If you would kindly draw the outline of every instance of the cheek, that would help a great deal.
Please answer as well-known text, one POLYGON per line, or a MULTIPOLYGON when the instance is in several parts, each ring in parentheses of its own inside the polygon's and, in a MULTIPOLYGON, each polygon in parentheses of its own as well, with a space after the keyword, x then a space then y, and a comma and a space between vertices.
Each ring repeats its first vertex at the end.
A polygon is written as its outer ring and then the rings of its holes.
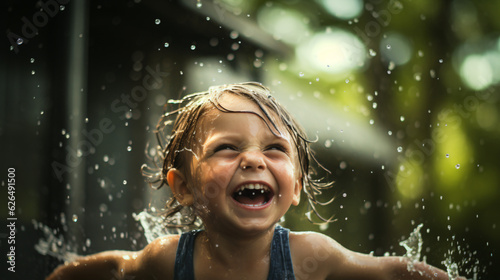
POLYGON ((293 163, 289 162, 280 162, 273 165, 274 166, 273 170, 272 170, 275 175, 276 181, 277 179, 279 183, 287 185, 293 185, 297 179, 298 177, 298 171, 293 163))
POLYGON ((219 162, 215 164, 202 163, 197 170, 197 175, 196 177, 200 179, 198 182, 198 189, 202 189, 202 195, 210 199, 210 198, 214 198, 221 194, 226 192, 226 188, 230 181, 234 172, 234 164, 227 162, 219 162))

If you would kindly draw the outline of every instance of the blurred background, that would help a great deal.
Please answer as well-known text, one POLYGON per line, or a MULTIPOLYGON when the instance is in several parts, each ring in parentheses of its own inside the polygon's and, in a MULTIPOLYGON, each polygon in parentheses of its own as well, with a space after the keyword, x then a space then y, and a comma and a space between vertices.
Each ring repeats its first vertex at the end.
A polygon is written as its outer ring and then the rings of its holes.
MULTIPOLYGON (((321 197, 325 201, 336 196, 335 202, 319 209, 325 217, 334 216, 335 222, 325 226, 312 225, 303 214, 307 211, 305 202, 288 212, 284 225, 294 230, 315 230, 329 235, 351 250, 378 255, 391 254, 404 255, 405 249, 399 245, 421 223, 423 242, 422 254, 427 262, 444 269, 446 260, 457 264, 461 274, 470 279, 495 279, 499 275, 500 223, 500 109, 498 92, 500 79, 500 1, 485 0, 421 1, 347 0, 281 0, 168 0, 86 1, 79 0, 3 1, 1 21, 4 29, 0 62, 1 211, 0 220, 8 225, 7 192, 8 168, 15 168, 16 273, 7 272, 6 256, 0 273, 2 279, 42 279, 71 252, 83 255, 111 249, 139 250, 147 244, 143 230, 132 214, 160 206, 169 198, 166 190, 153 191, 144 181, 139 169, 154 153, 154 130, 166 100, 206 89, 212 85, 249 81, 259 81, 273 89, 276 98, 292 112, 306 128, 319 162, 332 173, 317 172, 335 182, 335 186, 321 197), (44 244, 53 250, 35 250, 35 244, 44 244)), ((9 229, 2 225, 0 236, 2 255, 7 255, 9 229)))

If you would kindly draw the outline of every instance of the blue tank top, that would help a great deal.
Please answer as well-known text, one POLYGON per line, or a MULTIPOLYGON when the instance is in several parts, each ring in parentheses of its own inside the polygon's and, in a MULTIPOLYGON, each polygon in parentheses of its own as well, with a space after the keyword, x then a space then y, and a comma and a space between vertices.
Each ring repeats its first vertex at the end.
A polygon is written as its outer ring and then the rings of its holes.
MULTIPOLYGON (((272 241, 270 255, 270 266, 267 280, 295 280, 289 243, 289 230, 278 225, 275 228, 272 241)), ((194 280, 194 267, 193 263, 194 249, 194 245, 197 234, 201 232, 201 230, 195 230, 181 234, 179 241, 176 254, 174 273, 174 280, 194 280)))

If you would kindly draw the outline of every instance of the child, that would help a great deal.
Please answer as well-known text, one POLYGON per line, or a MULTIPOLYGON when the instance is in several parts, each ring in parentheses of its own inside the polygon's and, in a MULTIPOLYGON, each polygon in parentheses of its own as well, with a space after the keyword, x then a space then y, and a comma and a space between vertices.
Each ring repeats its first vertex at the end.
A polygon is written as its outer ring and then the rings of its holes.
POLYGON ((281 279, 448 279, 447 273, 424 263, 413 263, 404 257, 375 257, 349 251, 328 236, 312 232, 291 232, 277 224, 291 205, 298 205, 302 189, 315 213, 316 195, 330 184, 321 184, 311 178, 309 144, 303 130, 293 118, 270 94, 269 89, 257 83, 244 83, 211 88, 207 91, 188 96, 178 103, 189 102, 183 107, 166 115, 160 121, 161 128, 173 113, 178 115, 162 155, 163 163, 159 188, 165 183, 172 189, 173 197, 167 208, 167 220, 183 209, 192 209, 190 218, 174 226, 181 227, 191 225, 199 218, 203 224, 203 228, 178 235, 160 237, 138 252, 114 251, 104 252, 82 258, 75 262, 58 267, 47 279, 281 279))

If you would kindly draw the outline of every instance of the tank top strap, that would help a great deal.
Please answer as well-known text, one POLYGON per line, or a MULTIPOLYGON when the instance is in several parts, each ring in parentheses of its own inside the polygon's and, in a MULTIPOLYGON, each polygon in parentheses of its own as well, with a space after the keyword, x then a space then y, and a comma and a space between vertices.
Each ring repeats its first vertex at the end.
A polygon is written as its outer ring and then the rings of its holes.
POLYGON ((193 230, 195 231, 185 232, 180 236, 177 248, 175 261, 174 272, 174 280, 194 280, 194 265, 193 261, 195 240, 197 235, 201 230, 193 230))
POLYGON ((271 246, 270 259, 270 266, 269 271, 268 280, 295 280, 292 261, 289 243, 289 229, 284 228, 279 225, 276 225, 273 237, 271 246))
MULTIPOLYGON (((289 230, 276 224, 271 245, 270 258, 270 266, 267 280, 295 280, 289 242, 289 230)), ((174 270, 174 280, 194 280, 194 261, 193 263, 195 241, 197 234, 202 230, 194 230, 196 231, 185 232, 180 236, 177 248, 174 270)))

